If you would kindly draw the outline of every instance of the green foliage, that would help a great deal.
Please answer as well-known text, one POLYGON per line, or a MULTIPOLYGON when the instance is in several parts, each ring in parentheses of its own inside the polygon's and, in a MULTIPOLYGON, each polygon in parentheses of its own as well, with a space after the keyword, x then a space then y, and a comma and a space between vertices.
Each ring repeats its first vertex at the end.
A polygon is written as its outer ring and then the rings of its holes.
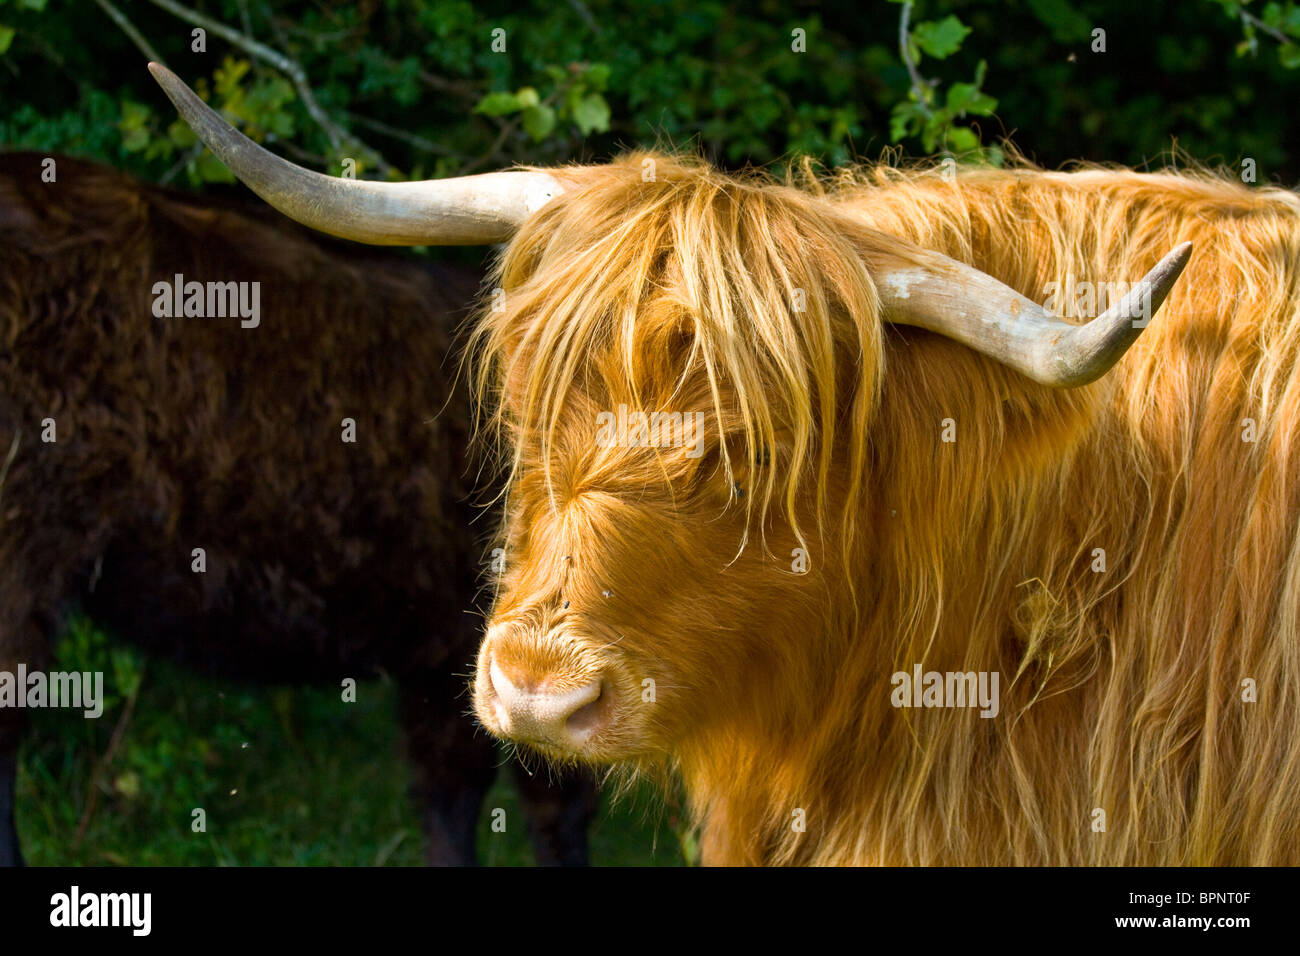
POLYGON ((907 100, 897 104, 891 112, 890 134, 894 142, 902 142, 912 137, 919 138, 925 153, 932 153, 938 148, 947 153, 957 153, 996 164, 1001 162, 1002 154, 998 147, 981 148, 979 134, 975 128, 957 124, 958 120, 971 116, 992 116, 997 107, 997 101, 982 91, 988 64, 980 59, 972 82, 954 82, 941 97, 939 80, 926 80, 918 71, 925 55, 942 61, 957 52, 972 31, 956 15, 949 15, 940 20, 911 24, 909 17, 914 4, 906 1, 900 28, 900 50, 912 78, 907 100))
POLYGON ((1093 26, 1088 17, 1081 13, 1070 0, 1028 0, 1028 5, 1034 17, 1050 31, 1054 40, 1062 44, 1076 44, 1089 39, 1093 26))
POLYGON ((1300 68, 1300 5, 1290 0, 1283 2, 1268 2, 1260 6, 1255 6, 1251 0, 1210 0, 1222 8, 1227 15, 1239 21, 1244 39, 1237 45, 1237 55, 1258 55, 1261 35, 1276 48, 1276 57, 1280 65, 1287 69, 1300 68))
POLYGON ((939 59, 945 59, 959 49, 971 30, 954 15, 950 15, 939 21, 929 21, 916 24, 912 29, 910 38, 912 58, 919 63, 922 50, 926 55, 939 59))
POLYGON ((500 117, 517 115, 519 122, 534 142, 541 142, 553 134, 561 123, 572 123, 581 136, 608 131, 610 124, 610 108, 602 93, 608 81, 610 70, 607 64, 574 64, 566 70, 553 66, 547 67, 545 73, 551 87, 544 100, 533 86, 525 86, 514 92, 499 91, 485 94, 473 111, 484 116, 500 117))
MULTIPOLYGON (((250 60, 227 56, 210 79, 198 78, 195 89, 203 99, 216 107, 226 119, 258 143, 292 139, 297 130, 295 117, 289 106, 297 99, 292 83, 275 74, 251 75, 252 65, 250 60)), ((122 147, 127 153, 140 154, 147 160, 159 159, 171 160, 180 153, 180 163, 192 184, 207 182, 233 182, 234 178, 227 168, 198 143, 192 131, 168 106, 162 116, 152 106, 125 99, 120 102, 120 117, 116 125, 122 135, 122 147)))
MULTIPOLYGON (((1210 160, 1250 155, 1271 175, 1300 175, 1300 145, 1282 121, 1295 97, 1291 70, 1300 64, 1300 18, 1295 1, 1198 0, 1146 7, 1116 0, 921 0, 910 2, 675 0, 630 5, 613 0, 410 0, 404 3, 318 4, 294 0, 192 0, 195 8, 295 62, 317 103, 314 110, 297 82, 271 59, 209 33, 206 53, 191 51, 190 24, 150 4, 116 4, 147 43, 228 118, 255 139, 302 163, 335 173, 350 158, 361 175, 398 179, 458 174, 511 165, 602 159, 630 146, 696 147, 720 165, 781 164, 805 153, 833 166, 896 146, 905 154, 950 153, 996 163, 1003 135, 1048 165, 1075 158, 1142 164, 1173 146, 1210 160), (1096 49, 1097 30, 1107 32, 1111 50, 1096 49), (902 11, 912 18, 900 47, 902 11)), ((96 5, 46 6, 43 0, 0 0, 0 144, 96 156, 152 179, 228 182, 228 173, 192 141, 146 73, 136 44, 96 5)))
MULTIPOLYGON (((10 7, 14 8, 13 13, 39 13, 45 10, 47 0, 0 0, 0 8, 10 7)), ((17 32, 16 27, 0 23, 0 55, 5 54, 9 49, 17 32)))
MULTIPOLYGON (((252 687, 205 679, 160 661, 147 662, 136 649, 114 643, 83 618, 74 622, 56 646, 54 669, 104 672, 105 708, 100 719, 83 719, 79 711, 32 711, 33 732, 22 753, 18 791, 18 826, 29 861, 37 865, 223 865, 246 864, 337 865, 421 864, 424 838, 408 791, 410 772, 398 726, 395 688, 381 681, 360 684, 356 703, 342 704, 337 690, 252 687), (193 832, 193 809, 206 810, 206 832, 193 832)), ((682 865, 670 831, 652 810, 652 793, 644 790, 602 810, 592 833, 593 861, 604 864, 682 865)), ((482 862, 492 865, 528 865, 533 861, 517 796, 504 772, 485 804, 506 809, 507 832, 493 833, 485 812, 478 835, 482 862)))

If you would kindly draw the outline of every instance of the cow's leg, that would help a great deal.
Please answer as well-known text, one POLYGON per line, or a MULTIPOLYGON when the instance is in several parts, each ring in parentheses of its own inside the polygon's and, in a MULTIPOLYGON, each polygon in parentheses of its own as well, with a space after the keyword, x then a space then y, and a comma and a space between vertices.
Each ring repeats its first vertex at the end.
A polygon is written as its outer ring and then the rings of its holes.
POLYGON ((588 828, 598 808, 597 786, 591 772, 582 768, 555 769, 542 765, 531 772, 516 758, 514 765, 516 782, 526 816, 530 835, 538 864, 545 866, 584 866, 588 864, 588 828))
POLYGON ((21 722, 6 715, 0 718, 0 867, 23 866, 15 819, 15 796, 18 760, 18 750, 21 734, 21 722))
MULTIPOLYGON (((19 749, 26 726, 25 711, 5 707, 0 709, 0 866, 18 866, 23 864, 15 818, 15 802, 19 749)), ((44 666, 45 656, 37 638, 38 630, 33 626, 14 628, 14 617, 7 621, 0 619, 0 671, 16 674, 18 664, 25 664, 29 670, 44 666)))
POLYGON ((487 792, 495 778, 499 759, 492 739, 467 716, 465 679, 445 672, 423 680, 404 679, 401 691, 401 715, 406 734, 409 754, 415 766, 415 791, 427 840, 426 859, 431 866, 476 865, 476 833, 480 811, 487 792))

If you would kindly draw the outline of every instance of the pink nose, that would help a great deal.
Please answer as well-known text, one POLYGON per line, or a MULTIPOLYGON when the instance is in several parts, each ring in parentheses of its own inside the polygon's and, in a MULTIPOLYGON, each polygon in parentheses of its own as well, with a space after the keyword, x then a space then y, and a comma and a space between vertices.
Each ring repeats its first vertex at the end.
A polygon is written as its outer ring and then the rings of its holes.
POLYGON ((493 707, 502 732, 509 737, 569 749, 579 747, 606 721, 606 704, 600 679, 570 690, 560 691, 540 689, 517 678, 513 682, 494 660, 489 669, 491 684, 496 696, 493 707))

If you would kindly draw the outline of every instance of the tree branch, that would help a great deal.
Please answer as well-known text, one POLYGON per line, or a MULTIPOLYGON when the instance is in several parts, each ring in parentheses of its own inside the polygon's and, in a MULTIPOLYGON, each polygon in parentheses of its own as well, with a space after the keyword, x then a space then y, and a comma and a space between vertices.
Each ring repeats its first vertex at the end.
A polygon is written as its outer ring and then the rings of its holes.
POLYGON ((1255 28, 1285 45, 1294 42, 1290 37, 1275 28, 1270 26, 1244 9, 1240 9, 1238 13, 1242 21, 1249 24, 1255 28))
POLYGON ((406 143, 419 149, 436 155, 454 157, 460 157, 459 153, 426 138, 350 111, 344 111, 350 122, 371 129, 378 133, 406 143))
POLYGON ((148 41, 122 12, 109 0, 95 0, 96 4, 104 11, 143 54, 150 61, 162 62, 162 58, 154 49, 148 41))
POLYGON ((578 14, 590 30, 598 35, 602 33, 602 29, 589 9, 581 0, 569 0, 569 4, 578 14))
POLYGON ((345 140, 373 153, 382 172, 393 169, 379 152, 336 124, 319 104, 307 80, 305 71, 298 61, 206 15, 171 0, 148 0, 153 4, 178 18, 209 31, 256 58, 272 66, 288 76, 310 116, 326 134, 335 152, 342 153, 345 140))
POLYGON ((932 115, 928 100, 928 94, 932 84, 922 77, 911 55, 909 26, 913 3, 908 1, 903 6, 900 18, 899 35, 900 55, 910 77, 912 90, 915 98, 927 117, 932 115))
POLYGON ((466 98, 475 96, 478 91, 477 87, 471 82, 466 80, 450 80, 422 69, 416 74, 424 84, 438 91, 451 93, 466 98))

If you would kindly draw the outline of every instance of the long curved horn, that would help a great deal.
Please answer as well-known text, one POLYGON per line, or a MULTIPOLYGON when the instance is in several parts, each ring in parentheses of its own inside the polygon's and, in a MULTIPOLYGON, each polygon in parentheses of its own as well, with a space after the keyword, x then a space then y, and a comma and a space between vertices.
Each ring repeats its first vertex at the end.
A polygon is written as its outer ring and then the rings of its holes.
POLYGON ((1192 247, 1188 241, 1169 252, 1122 300, 1085 325, 1073 325, 985 273, 936 252, 919 251, 920 263, 882 263, 874 274, 887 321, 924 328, 964 344, 1011 367, 1040 383, 1060 387, 1075 387, 1089 383, 1108 371, 1133 343, 1169 293, 1190 258, 1192 247))
POLYGON ((524 219, 562 191, 561 183, 546 173, 510 171, 419 182, 385 183, 332 177, 301 168, 267 151, 237 131, 167 68, 151 61, 148 68, 188 124, 219 159, 268 204, 306 226, 336 236, 379 245, 459 245, 496 243, 508 240, 524 219))

